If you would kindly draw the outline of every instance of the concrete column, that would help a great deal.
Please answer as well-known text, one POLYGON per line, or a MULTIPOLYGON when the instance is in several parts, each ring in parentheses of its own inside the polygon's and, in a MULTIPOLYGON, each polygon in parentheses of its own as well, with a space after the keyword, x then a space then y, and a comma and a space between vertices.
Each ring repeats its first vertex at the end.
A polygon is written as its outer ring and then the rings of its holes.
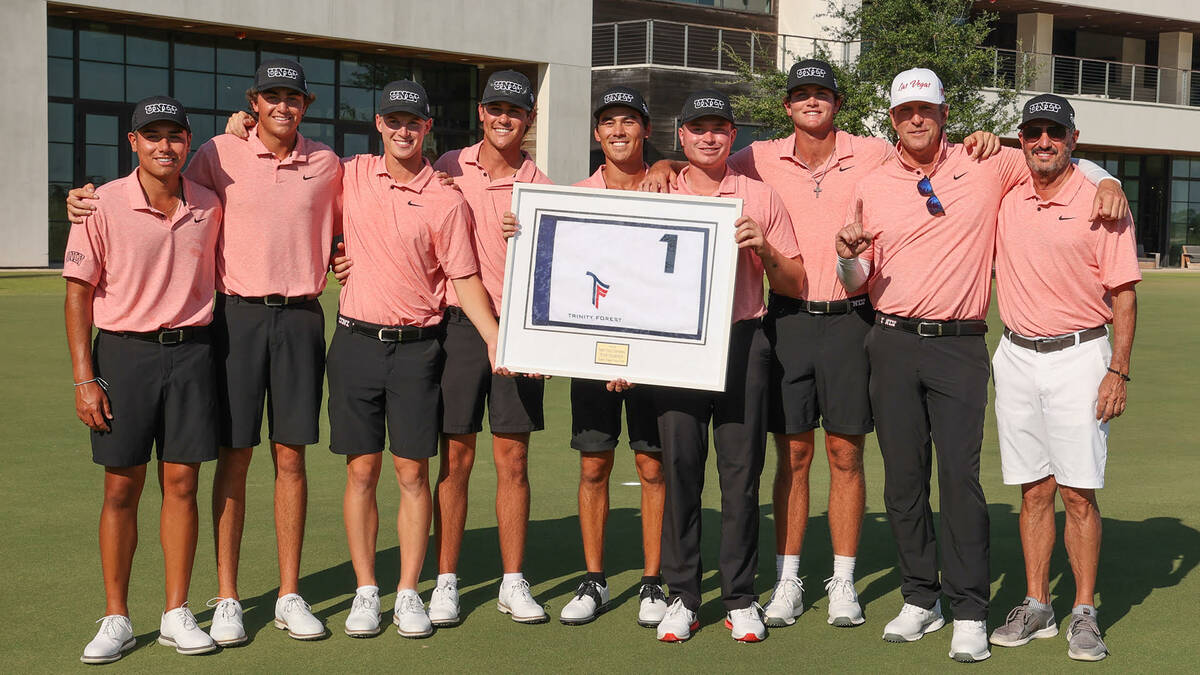
MULTIPOLYGON (((1145 64, 1146 40, 1137 38, 1125 37, 1122 39, 1121 62, 1125 64, 1145 64)), ((1117 76, 1117 85, 1123 89, 1141 81, 1140 77, 1135 78, 1134 70, 1141 71, 1141 69, 1129 66, 1121 66, 1117 76)), ((1132 100, 1139 100, 1138 96, 1131 90, 1132 100)))
POLYGON ((0 166, 0 203, 5 203, 5 217, 0 220, 0 236, 5 242, 0 248, 0 267, 45 267, 48 263, 48 133, 47 108, 48 86, 46 1, 42 0, 9 0, 0 4, 0 44, 6 45, 6 93, 0 100, 0 155, 15 159, 0 166))
POLYGON ((1187 104, 1189 96, 1188 87, 1188 75, 1192 65, 1193 34, 1189 32, 1168 32, 1159 34, 1159 52, 1160 80, 1159 103, 1187 104))
POLYGON ((1025 13, 1018 15, 1017 28, 1017 50, 1031 54, 1024 63, 1033 70, 1033 79, 1029 86, 1034 92, 1052 92, 1053 80, 1053 63, 1052 56, 1054 15, 1046 13, 1025 13))
POLYGON ((538 65, 536 137, 535 160, 539 168, 557 184, 570 184, 587 177, 590 141, 591 69, 587 67, 551 63, 538 65))

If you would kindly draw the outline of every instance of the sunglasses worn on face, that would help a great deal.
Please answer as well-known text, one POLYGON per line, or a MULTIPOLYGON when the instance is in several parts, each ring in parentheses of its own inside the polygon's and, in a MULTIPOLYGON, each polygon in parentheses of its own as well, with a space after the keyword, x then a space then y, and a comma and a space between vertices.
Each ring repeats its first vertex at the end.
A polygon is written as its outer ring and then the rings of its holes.
POLYGON ((927 209, 930 215, 935 216, 945 215, 945 210, 939 199, 934 193, 929 177, 925 176, 917 183, 917 189, 920 195, 928 198, 926 202, 927 209))
POLYGON ((1059 123, 1046 126, 1034 125, 1027 125, 1021 129, 1022 137, 1028 142, 1039 141, 1043 133, 1048 134, 1051 140, 1057 141, 1061 141, 1065 139, 1068 133, 1068 129, 1059 123))

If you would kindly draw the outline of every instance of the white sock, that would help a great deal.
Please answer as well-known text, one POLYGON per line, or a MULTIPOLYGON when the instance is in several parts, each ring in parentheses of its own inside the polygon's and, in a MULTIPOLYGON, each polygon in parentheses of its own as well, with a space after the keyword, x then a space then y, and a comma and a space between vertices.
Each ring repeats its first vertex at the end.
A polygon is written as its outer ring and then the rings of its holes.
POLYGON ((506 587, 520 580, 524 579, 522 571, 515 573, 504 573, 502 579, 501 587, 506 587))
POLYGON ((798 578, 798 572, 800 560, 800 555, 786 555, 778 556, 777 573, 779 579, 790 578, 794 579, 798 578))
POLYGON ((853 581, 856 558, 855 556, 843 556, 835 554, 833 558, 833 576, 846 579, 853 581))
POLYGON ((356 595, 368 595, 372 593, 378 596, 378 587, 374 585, 364 585, 356 588, 356 595))
POLYGON ((457 578, 456 574, 452 572, 453 573, 442 573, 437 576, 437 585, 441 586, 448 583, 457 586, 457 578))
POLYGON ((397 588, 398 597, 405 594, 419 595, 415 588, 397 588))

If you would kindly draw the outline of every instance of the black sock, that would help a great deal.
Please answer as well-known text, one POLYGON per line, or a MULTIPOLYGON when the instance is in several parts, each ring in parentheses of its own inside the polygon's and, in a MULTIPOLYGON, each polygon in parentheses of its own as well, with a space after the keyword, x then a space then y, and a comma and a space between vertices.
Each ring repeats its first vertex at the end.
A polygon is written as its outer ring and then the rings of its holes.
POLYGON ((645 585, 648 584, 661 586, 662 584, 661 576, 656 575, 654 576, 643 576, 641 581, 641 585, 645 585))
POLYGON ((593 572, 589 571, 585 573, 584 581, 593 581, 601 586, 606 586, 606 577, 604 572, 593 572))

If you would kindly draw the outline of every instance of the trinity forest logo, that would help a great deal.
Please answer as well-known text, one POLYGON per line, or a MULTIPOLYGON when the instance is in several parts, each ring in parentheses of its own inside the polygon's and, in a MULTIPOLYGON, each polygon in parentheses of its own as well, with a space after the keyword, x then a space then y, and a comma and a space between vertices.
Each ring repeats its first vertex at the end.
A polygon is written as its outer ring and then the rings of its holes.
POLYGON ((593 281, 592 286, 591 301, 594 307, 598 309, 600 299, 607 295, 610 285, 602 281, 593 273, 589 271, 585 274, 591 277, 593 281))

